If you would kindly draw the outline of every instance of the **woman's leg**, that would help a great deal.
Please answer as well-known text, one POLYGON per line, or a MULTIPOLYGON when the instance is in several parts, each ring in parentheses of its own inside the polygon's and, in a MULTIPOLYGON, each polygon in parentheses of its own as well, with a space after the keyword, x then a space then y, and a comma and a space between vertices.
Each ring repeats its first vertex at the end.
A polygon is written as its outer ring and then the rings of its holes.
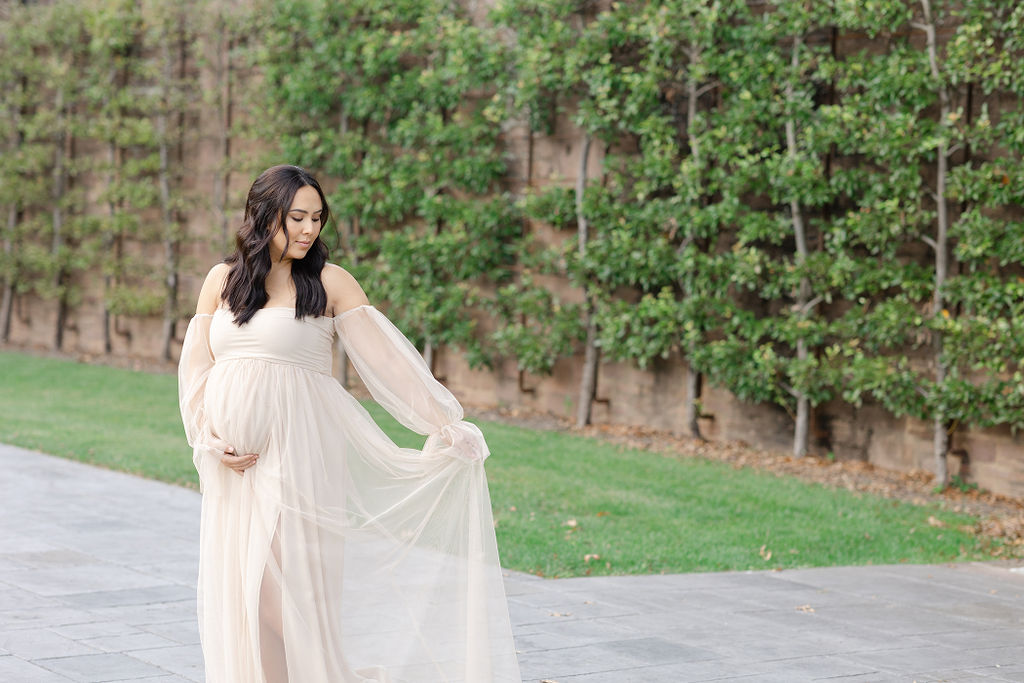
POLYGON ((281 567, 281 557, 279 537, 280 531, 279 523, 271 542, 270 550, 261 583, 259 601, 259 639, 260 659, 266 683, 288 683, 288 670, 283 637, 281 567))

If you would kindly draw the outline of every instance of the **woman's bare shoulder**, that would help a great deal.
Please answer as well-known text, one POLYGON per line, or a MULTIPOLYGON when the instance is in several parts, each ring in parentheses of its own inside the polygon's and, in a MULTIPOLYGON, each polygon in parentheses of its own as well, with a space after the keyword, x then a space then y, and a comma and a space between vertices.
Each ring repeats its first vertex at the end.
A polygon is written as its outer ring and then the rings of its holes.
POLYGON ((337 265, 328 263, 324 267, 321 273, 321 280, 324 286, 328 300, 328 308, 331 315, 336 316, 347 310, 369 303, 367 296, 355 278, 345 269, 337 265))
POLYGON ((220 304, 225 281, 230 270, 230 266, 226 263, 221 262, 213 266, 208 273, 203 284, 199 297, 196 310, 196 314, 211 314, 216 311, 220 304))

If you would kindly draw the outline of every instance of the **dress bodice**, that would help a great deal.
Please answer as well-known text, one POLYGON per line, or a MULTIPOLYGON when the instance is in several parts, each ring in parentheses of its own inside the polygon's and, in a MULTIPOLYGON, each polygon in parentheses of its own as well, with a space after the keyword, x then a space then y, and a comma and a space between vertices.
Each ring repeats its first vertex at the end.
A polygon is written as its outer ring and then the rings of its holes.
POLYGON ((210 328, 210 346, 216 362, 244 359, 255 359, 292 365, 324 374, 331 374, 332 364, 333 320, 328 317, 307 317, 296 320, 294 308, 269 307, 259 310, 245 325, 235 325, 231 311, 221 307, 214 313, 210 328))

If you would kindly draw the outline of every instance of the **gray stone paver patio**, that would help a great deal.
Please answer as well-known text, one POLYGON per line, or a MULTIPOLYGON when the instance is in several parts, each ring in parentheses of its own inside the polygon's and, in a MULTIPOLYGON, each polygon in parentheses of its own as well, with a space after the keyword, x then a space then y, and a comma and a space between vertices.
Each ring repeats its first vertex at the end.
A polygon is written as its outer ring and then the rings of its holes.
MULTIPOLYGON (((524 681, 567 683, 673 683, 716 681, 796 683, 800 681, 958 683, 1024 680, 1024 574, 1008 564, 968 564, 962 565, 835 568, 760 572, 546 580, 510 572, 505 581, 524 681)), ((177 683, 202 680, 202 658, 196 628, 194 592, 200 498, 196 492, 0 444, 0 683, 135 681, 177 683)))

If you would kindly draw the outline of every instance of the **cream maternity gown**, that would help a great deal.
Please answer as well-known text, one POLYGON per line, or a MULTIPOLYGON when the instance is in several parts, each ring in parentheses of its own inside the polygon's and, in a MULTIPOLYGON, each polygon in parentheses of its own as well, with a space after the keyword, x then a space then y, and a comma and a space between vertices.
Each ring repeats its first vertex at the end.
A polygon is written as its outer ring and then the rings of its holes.
POLYGON ((479 428, 463 420, 462 406, 432 375, 411 342, 373 305, 363 305, 337 316, 296 318, 291 308, 265 308, 240 327, 226 309, 192 318, 184 340, 179 369, 180 407, 202 488, 198 609, 207 683, 520 682, 498 559, 483 460, 489 453, 479 428), (405 426, 428 437, 422 451, 397 447, 355 399, 331 376, 332 348, 335 333, 373 397, 405 426), (240 453, 259 453, 259 461, 241 476, 221 463, 210 437, 222 438, 240 453))

